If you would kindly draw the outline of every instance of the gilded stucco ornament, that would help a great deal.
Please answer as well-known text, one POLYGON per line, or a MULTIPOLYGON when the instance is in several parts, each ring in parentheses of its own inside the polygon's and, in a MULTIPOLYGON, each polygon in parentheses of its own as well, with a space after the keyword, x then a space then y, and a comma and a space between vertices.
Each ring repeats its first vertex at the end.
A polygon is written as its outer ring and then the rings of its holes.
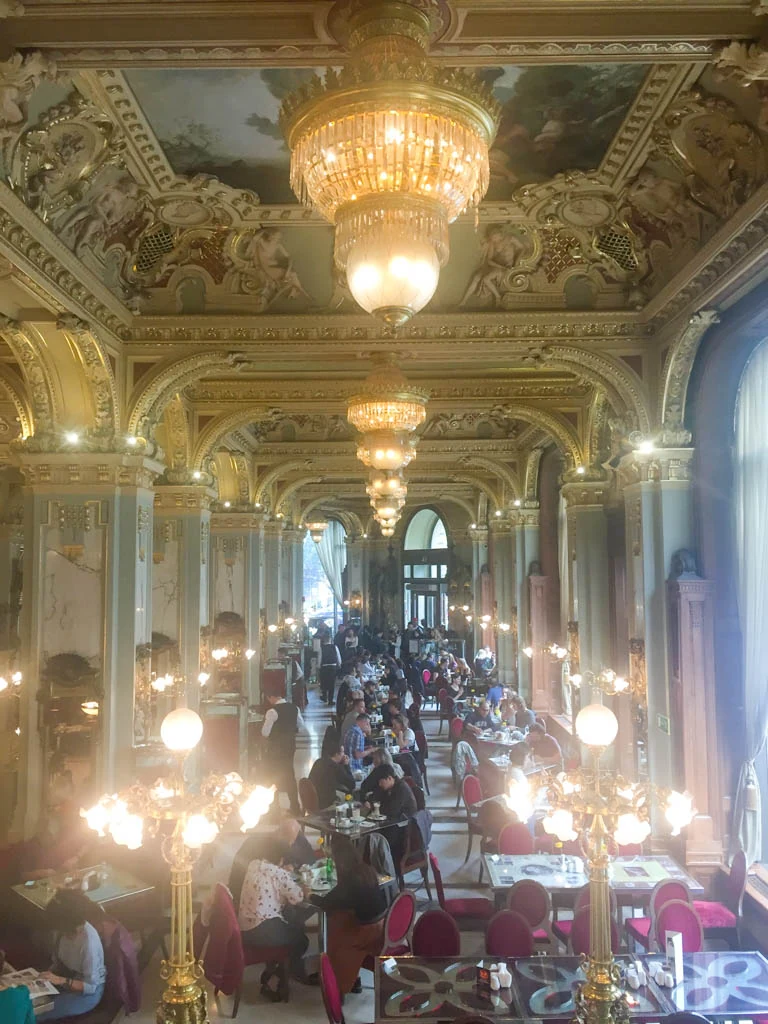
POLYGON ((56 63, 38 50, 23 54, 16 52, 7 60, 0 63, 0 146, 17 134, 26 121, 28 100, 39 84, 44 81, 56 81, 62 78, 56 63))
POLYGON ((691 434, 684 425, 687 390, 693 364, 701 341, 705 333, 719 319, 716 310, 702 310, 691 316, 678 336, 670 347, 662 372, 659 392, 657 398, 661 429, 659 443, 665 447, 682 447, 691 443, 691 434))

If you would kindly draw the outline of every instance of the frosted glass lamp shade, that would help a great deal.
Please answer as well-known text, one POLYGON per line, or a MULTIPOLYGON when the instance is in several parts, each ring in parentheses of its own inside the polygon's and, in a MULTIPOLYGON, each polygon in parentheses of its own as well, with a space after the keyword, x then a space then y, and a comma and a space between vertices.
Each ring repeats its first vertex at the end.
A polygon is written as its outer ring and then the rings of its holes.
POLYGON ((583 708, 577 716, 575 724, 576 733, 581 741, 589 747, 609 747, 615 739, 618 731, 618 722, 615 715, 611 709, 601 704, 590 704, 583 708))
POLYGON ((377 229, 366 234, 352 245, 347 260, 347 280, 352 295, 363 309, 395 326, 404 323, 427 304, 434 294, 439 280, 440 264, 435 248, 427 240, 409 236, 397 225, 380 224, 377 229))
POLYGON ((190 708, 179 708, 166 715, 161 724, 160 730, 162 741, 169 750, 180 753, 189 752, 199 743, 203 732, 203 724, 199 715, 190 708))

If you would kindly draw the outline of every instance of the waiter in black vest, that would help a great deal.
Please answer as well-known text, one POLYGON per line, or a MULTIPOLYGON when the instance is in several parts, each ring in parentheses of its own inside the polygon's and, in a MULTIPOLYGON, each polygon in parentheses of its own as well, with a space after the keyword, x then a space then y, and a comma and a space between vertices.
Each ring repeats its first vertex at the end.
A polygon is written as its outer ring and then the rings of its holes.
POLYGON ((338 646, 333 642, 326 640, 321 647, 321 662, 319 672, 319 677, 321 689, 321 699, 328 704, 333 704, 336 678, 342 663, 341 655, 338 646))
POLYGON ((277 793, 284 792, 289 796, 291 812, 300 814, 300 808, 294 768, 294 758, 296 747, 296 736, 299 731, 306 732, 306 727, 298 707, 275 694, 267 695, 268 708, 262 728, 262 735, 266 742, 266 759, 277 793))

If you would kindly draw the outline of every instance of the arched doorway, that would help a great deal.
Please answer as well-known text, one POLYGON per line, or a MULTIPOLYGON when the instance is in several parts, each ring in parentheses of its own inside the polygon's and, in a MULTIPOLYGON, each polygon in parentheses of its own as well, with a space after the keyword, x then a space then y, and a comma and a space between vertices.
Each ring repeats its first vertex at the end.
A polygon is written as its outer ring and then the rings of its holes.
POLYGON ((309 533, 305 534, 303 555, 305 614, 310 628, 315 630, 322 622, 336 630, 343 618, 343 583, 346 564, 346 532, 341 522, 331 519, 318 544, 312 540, 309 533))
POLYGON ((415 617, 429 627, 448 623, 447 575, 448 571, 448 539, 445 523, 437 512, 427 507, 415 513, 408 525, 404 538, 402 563, 403 573, 404 622, 415 617))

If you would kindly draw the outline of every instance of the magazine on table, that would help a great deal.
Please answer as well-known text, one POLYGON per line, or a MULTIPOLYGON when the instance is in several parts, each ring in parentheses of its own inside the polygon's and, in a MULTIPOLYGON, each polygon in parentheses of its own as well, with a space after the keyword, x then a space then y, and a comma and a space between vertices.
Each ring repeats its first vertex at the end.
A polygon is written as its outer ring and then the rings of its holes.
POLYGON ((40 977, 39 972, 33 967, 0 975, 0 990, 20 986, 25 986, 29 989, 31 998, 35 999, 47 995, 57 995, 59 990, 49 981, 40 977))

